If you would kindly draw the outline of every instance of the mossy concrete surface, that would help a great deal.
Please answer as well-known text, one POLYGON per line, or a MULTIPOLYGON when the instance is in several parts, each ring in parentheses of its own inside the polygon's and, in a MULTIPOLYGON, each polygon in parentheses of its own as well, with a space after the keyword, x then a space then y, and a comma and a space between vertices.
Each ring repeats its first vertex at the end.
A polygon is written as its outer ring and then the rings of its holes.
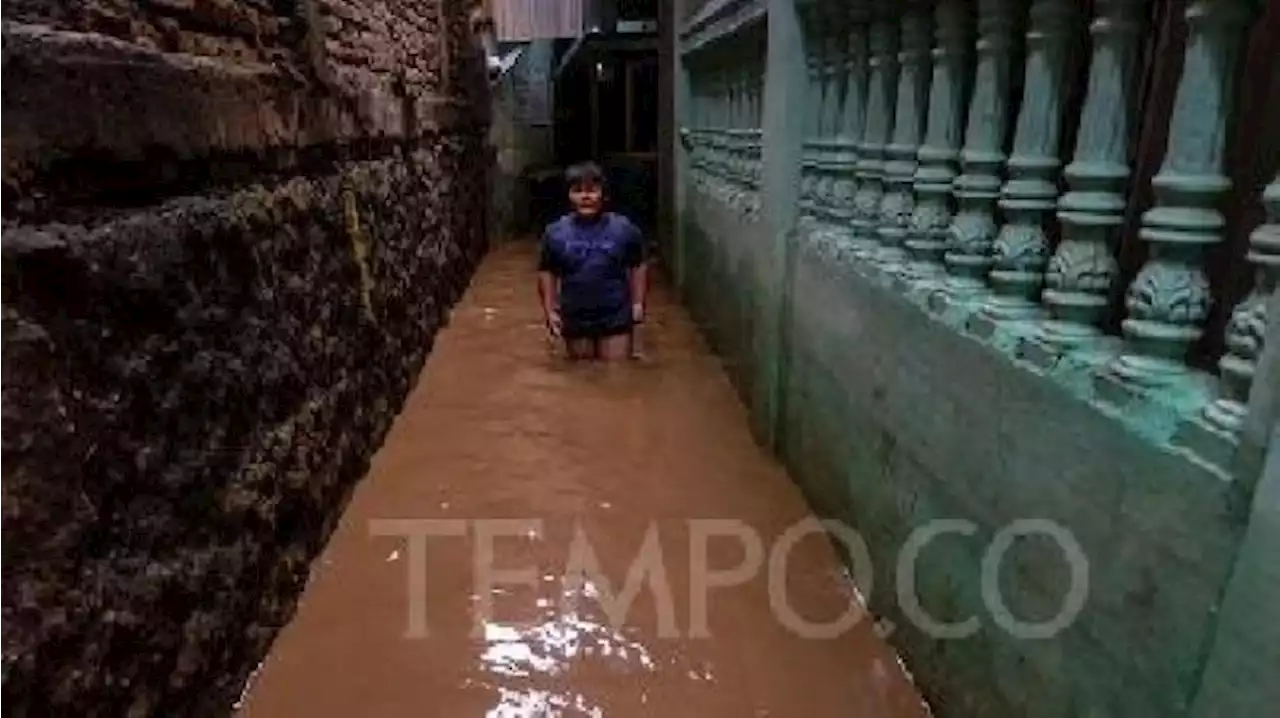
POLYGON ((748 403, 761 435, 776 437, 776 448, 819 513, 848 523, 867 542, 874 569, 872 585, 862 587, 940 715, 1064 715, 1166 716, 1186 714, 1198 688, 1215 625, 1215 609, 1227 581, 1248 513, 1237 489, 1217 474, 1100 410, 1064 384, 1050 380, 843 261, 820 253, 804 234, 794 237, 786 286, 767 287, 767 233, 715 200, 691 190, 684 198, 679 237, 686 301, 748 403), (1043 640, 1016 638, 995 620, 1000 603, 1022 622, 1045 622, 1061 611, 1074 579, 1063 546, 1041 534, 1016 538, 998 566, 996 602, 982 584, 983 561, 998 535, 1023 519, 1048 520, 1061 529, 1087 562, 1085 603, 1063 631, 1043 640), (915 561, 914 591, 926 615, 944 624, 976 617, 981 627, 969 637, 939 640, 904 613, 900 560, 913 534, 955 519, 971 523, 971 534, 943 533, 923 546, 915 561), (765 346, 755 337, 769 320, 759 296, 777 291, 787 308, 779 343, 765 346), (760 387, 771 371, 782 381, 777 412, 763 414, 760 387))

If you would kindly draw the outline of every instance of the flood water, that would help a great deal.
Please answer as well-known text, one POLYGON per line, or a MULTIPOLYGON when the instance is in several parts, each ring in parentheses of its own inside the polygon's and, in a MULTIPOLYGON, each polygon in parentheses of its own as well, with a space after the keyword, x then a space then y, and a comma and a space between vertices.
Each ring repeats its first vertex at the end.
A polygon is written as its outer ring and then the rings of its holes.
POLYGON ((659 285, 643 336, 646 359, 615 366, 569 365, 545 338, 534 288, 532 244, 501 245, 489 255, 428 360, 423 375, 315 568, 294 620, 284 628, 242 702, 239 715, 248 718, 287 716, 665 716, 915 717, 928 713, 894 653, 876 636, 829 543, 805 529, 809 509, 782 469, 750 439, 745 410, 683 311, 659 285), (844 616, 859 620, 843 630, 820 630, 844 616))

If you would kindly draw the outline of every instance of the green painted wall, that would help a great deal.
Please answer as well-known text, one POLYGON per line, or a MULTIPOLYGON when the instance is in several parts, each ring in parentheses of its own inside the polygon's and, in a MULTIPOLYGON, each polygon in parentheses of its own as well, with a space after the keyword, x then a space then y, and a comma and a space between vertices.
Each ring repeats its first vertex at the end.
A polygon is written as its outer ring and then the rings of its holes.
MULTIPOLYGON (((757 340, 766 267, 759 227, 739 225, 728 210, 700 197, 688 197, 680 238, 687 263, 685 298, 755 415, 759 416, 760 385, 771 371, 781 372, 781 409, 761 434, 776 437, 778 451, 819 513, 844 520, 859 531, 870 547, 876 576, 870 597, 873 609, 899 626, 892 637, 940 715, 1167 716, 1184 714, 1195 693, 1214 626, 1213 619, 1245 520, 1231 486, 1185 457, 1153 444, 1059 386, 930 315, 925 309, 837 263, 794 245, 794 269, 783 290, 790 316, 779 344, 764 347, 757 340), (981 557, 997 531, 1020 518, 1048 518, 1072 532, 1088 559, 1090 587, 1085 607, 1072 626, 1051 640, 1015 640, 995 624, 980 592, 981 557), (933 640, 903 619, 895 589, 897 558, 912 531, 935 518, 973 521, 977 535, 945 537, 928 545, 917 562, 917 584, 923 607, 939 621, 978 616, 983 628, 969 639, 933 640)), ((1028 539, 1013 544, 1000 575, 1001 594, 1013 615, 1027 621, 1044 620, 1058 612, 1070 577, 1061 551, 1048 541, 1028 539)))
MULTIPOLYGON (((791 3, 771 2, 765 112, 765 210, 755 222, 696 189, 687 177, 689 159, 677 144, 674 269, 686 303, 739 388, 760 440, 776 449, 819 513, 854 525, 869 545, 875 571, 869 597, 874 611, 895 625, 891 637, 937 713, 946 716, 1167 716, 1196 715, 1235 715, 1201 688, 1206 672, 1219 690, 1241 699, 1239 684, 1213 676, 1234 674, 1216 641, 1220 605, 1250 513, 1247 491, 1170 447, 1159 435, 1169 428, 1147 416, 1125 417, 1091 402, 1077 377, 1047 377, 963 330, 964 317, 941 316, 836 258, 821 255, 794 228, 799 144, 794 107, 804 71, 791 3), (981 585, 983 555, 997 533, 1018 519, 1050 519, 1071 533, 1088 560, 1089 588, 1083 610, 1065 631, 1044 640, 1017 639, 996 624, 981 585), (978 617, 981 629, 967 638, 937 639, 907 621, 896 585, 900 554, 913 531, 939 519, 963 519, 977 527, 973 536, 950 535, 930 543, 916 561, 916 587, 923 609, 940 622, 978 617)), ((1044 620, 1058 611, 1068 591, 1069 569, 1059 547, 1035 537, 1015 540, 998 575, 1000 594, 1012 615, 1026 621, 1044 620)), ((1230 612, 1237 622, 1257 610, 1257 590, 1230 612)), ((1267 556, 1273 539, 1250 537, 1267 556)), ((1242 560, 1254 578, 1271 576, 1242 560)), ((677 72, 677 112, 685 89, 677 72)), ((1256 691, 1237 704, 1259 705, 1256 691)))
MULTIPOLYGON (((872 585, 863 587, 875 613, 893 626, 890 636, 938 716, 1253 716, 1276 705, 1274 675, 1280 675, 1280 589, 1273 563, 1280 541, 1276 532, 1277 452, 1273 446, 1270 472, 1258 480, 1280 400, 1280 350, 1260 363, 1247 424, 1231 477, 1173 446, 1182 395, 1117 408, 1099 403, 1088 368, 1062 361, 1050 374, 1013 358, 1003 332, 986 341, 967 331, 964 313, 937 312, 839 257, 825 255, 797 227, 798 193, 806 70, 795 4, 789 0, 768 0, 762 211, 754 219, 695 187, 688 146, 673 137, 674 191, 669 268, 689 309, 740 390, 759 440, 776 451, 819 513, 851 524, 868 544, 874 568, 872 585), (1045 639, 1016 638, 997 623, 982 584, 982 561, 997 534, 1024 519, 1047 519, 1069 532, 1089 564, 1083 610, 1065 630, 1045 639), (929 543, 916 560, 915 589, 923 610, 939 622, 978 618, 978 632, 963 638, 937 638, 912 623, 898 589, 900 556, 913 533, 939 519, 972 522, 973 535, 948 534, 929 543)), ((1014 540, 995 580, 1009 613, 1024 621, 1043 621, 1058 612, 1070 588, 1070 570, 1059 546, 1035 536, 1014 540)), ((677 126, 690 126, 690 68, 697 60, 676 50, 673 77, 677 126)))

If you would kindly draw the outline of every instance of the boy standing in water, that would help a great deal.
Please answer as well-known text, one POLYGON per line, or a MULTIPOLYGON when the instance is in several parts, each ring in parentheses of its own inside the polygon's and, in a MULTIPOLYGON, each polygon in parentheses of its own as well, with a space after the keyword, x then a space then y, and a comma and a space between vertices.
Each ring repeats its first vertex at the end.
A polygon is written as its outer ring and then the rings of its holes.
POLYGON ((554 336, 564 340, 569 356, 574 359, 594 358, 617 360, 629 357, 632 349, 632 333, 634 325, 643 321, 647 283, 643 238, 638 228, 624 216, 604 210, 605 183, 602 169, 593 163, 583 163, 569 168, 566 174, 571 212, 547 226, 543 236, 538 269, 538 290, 547 326, 554 336))

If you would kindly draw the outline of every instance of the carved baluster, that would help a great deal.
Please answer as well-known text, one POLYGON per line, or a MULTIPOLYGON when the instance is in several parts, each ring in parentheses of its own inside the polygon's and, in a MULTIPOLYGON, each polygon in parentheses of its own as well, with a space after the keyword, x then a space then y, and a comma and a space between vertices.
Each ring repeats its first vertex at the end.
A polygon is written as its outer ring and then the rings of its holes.
POLYGON ((747 173, 749 125, 748 119, 750 96, 750 57, 747 50, 748 45, 743 37, 736 40, 738 58, 735 70, 739 101, 737 107, 735 126, 736 163, 738 187, 738 211, 745 214, 746 195, 749 189, 747 173))
POLYGON ((701 158, 703 193, 709 196, 712 188, 714 167, 713 146, 714 108, 714 89, 709 68, 704 57, 703 66, 701 71, 702 79, 702 125, 700 131, 701 158))
POLYGON ((1202 415, 1182 426, 1176 438, 1177 443, 1187 446, 1222 468, 1229 468, 1241 427, 1246 416, 1250 390, 1258 362, 1266 340, 1267 320, 1267 306, 1280 287, 1280 174, 1264 190, 1262 197, 1267 214, 1265 222, 1252 232, 1247 259, 1256 269, 1255 281, 1251 292, 1233 311, 1225 332, 1227 352, 1219 361, 1219 397, 1204 410, 1202 415))
POLYGON ((1143 384, 1163 380, 1185 371, 1184 358, 1190 345, 1201 336, 1210 301, 1208 280, 1202 265, 1204 248, 1222 241, 1223 217, 1215 206, 1231 184, 1222 173, 1227 122, 1233 111, 1236 62, 1251 9, 1250 0, 1196 0, 1185 10, 1189 28, 1183 70, 1175 99, 1164 163, 1152 183, 1156 199, 1155 206, 1143 215, 1139 236, 1150 243, 1148 260, 1126 292, 1127 317, 1122 324, 1127 352, 1111 364, 1111 371, 1121 380, 1143 384))
POLYGON ((880 206, 881 223, 879 234, 883 247, 874 258, 884 271, 894 272, 906 258, 904 243, 913 207, 913 179, 917 166, 917 155, 923 130, 925 106, 928 100, 930 73, 927 65, 930 54, 931 20, 926 7, 912 7, 903 17, 901 23, 901 47, 894 127, 892 141, 886 148, 886 161, 884 167, 884 181, 885 193, 880 206))
POLYGON ((712 69, 704 58, 703 77, 703 117, 704 121, 701 132, 703 179, 703 192, 710 197, 714 184, 714 145, 715 107, 715 88, 713 82, 712 69))
POLYGON ((690 63, 686 68, 688 75, 689 103, 684 107, 683 121, 679 129, 679 136, 682 144, 686 151, 689 176, 692 182, 692 186, 696 192, 698 179, 697 154, 698 104, 698 89, 696 68, 690 63))
POLYGON ((858 158, 857 149, 862 136, 867 84, 867 28, 864 14, 852 14, 848 17, 847 42, 844 54, 845 65, 843 75, 844 83, 836 136, 831 143, 831 156, 829 162, 832 174, 832 225, 829 229, 831 245, 838 251, 842 250, 852 236, 850 224, 853 214, 856 185, 854 173, 858 158))
MULTIPOLYGON (((742 133, 744 128, 742 119, 745 98, 744 73, 744 65, 739 57, 730 67, 730 118, 728 136, 730 147, 730 180, 728 202, 731 208, 741 211, 744 189, 744 179, 742 174, 744 149, 742 133)), ((736 55, 735 48, 730 47, 731 54, 736 55)))
POLYGON ((800 211, 800 223, 802 231, 812 231, 815 225, 816 191, 816 157, 818 136, 821 129, 820 107, 822 97, 820 39, 821 19, 813 5, 802 9, 801 20, 804 24, 805 34, 804 45, 807 75, 807 100, 804 107, 798 109, 805 114, 805 132, 802 144, 801 163, 800 211))
POLYGON ((990 281, 995 295, 982 310, 983 325, 989 330, 993 321, 1031 317, 1039 311, 1038 298, 1052 246, 1045 226, 1056 206, 1058 195, 1059 156, 1067 81, 1072 72, 1071 49, 1079 44, 1077 0, 1034 0, 1027 35, 1027 57, 1023 97, 1017 122, 1012 153, 1007 163, 1009 178, 1002 190, 999 205, 1007 219, 996 240, 990 281))
POLYGON ((720 60, 721 64, 720 71, 721 118, 719 126, 720 183, 719 198, 724 205, 729 203, 732 191, 732 81, 733 63, 732 56, 722 46, 720 60))
POLYGON ((833 143, 838 130, 838 126, 843 79, 841 75, 843 64, 842 52, 844 44, 841 25, 843 18, 830 12, 826 17, 825 35, 823 43, 822 72, 823 91, 820 112, 820 127, 816 159, 815 205, 818 218, 823 228, 822 234, 827 235, 835 220, 834 172, 832 167, 833 143))
POLYGON ((752 151, 752 164, 751 173, 753 190, 751 200, 751 211, 754 218, 758 219, 761 206, 762 161, 763 139, 762 124, 766 49, 764 41, 757 41, 754 56, 756 60, 753 66, 753 90, 751 143, 752 151))
POLYGON ((915 203, 905 244, 914 261, 904 267, 900 274, 904 284, 918 279, 935 277, 943 272, 942 258, 947 245, 952 214, 952 184, 956 176, 967 95, 966 81, 970 49, 973 45, 969 15, 970 6, 963 0, 940 0, 935 12, 935 39, 926 138, 918 153, 919 167, 913 178, 915 203))
POLYGON ((1005 160, 1004 144, 1011 103, 1011 75, 1017 35, 1023 8, 1018 0, 979 0, 978 39, 976 44, 977 62, 974 91, 969 105, 964 147, 961 153, 962 174, 954 181, 953 189, 959 208, 950 228, 950 242, 945 257, 947 272, 952 275, 945 288, 951 297, 962 301, 984 290, 986 274, 992 263, 991 252, 997 233, 995 205, 1001 187, 1000 172, 1005 160))
POLYGON ((700 100, 699 159, 701 182, 701 191, 705 194, 709 194, 711 183, 712 162, 711 151, 711 129, 713 124, 712 90, 704 61, 700 74, 701 95, 700 100))
POLYGON ((728 162, 727 158, 729 114, 728 80, 729 66, 722 52, 717 58, 716 81, 716 95, 715 150, 715 184, 713 192, 719 201, 725 202, 728 186, 728 162))
POLYGON ((742 56, 739 65, 739 79, 741 100, 738 123, 738 175, 740 188, 738 210, 744 216, 749 212, 751 188, 750 166, 751 158, 751 134, 752 72, 752 58, 749 41, 745 37, 740 41, 742 56))
POLYGON ((718 157, 717 152, 717 132, 719 105, 718 69, 714 63, 714 56, 707 50, 706 65, 706 91, 707 119, 705 135, 706 155, 707 193, 709 197, 714 197, 717 179, 716 178, 718 157))
POLYGON ((741 57, 739 61, 739 82, 741 98, 737 132, 739 185, 738 210, 745 218, 750 210, 751 180, 750 173, 751 151, 751 128, 752 78, 752 58, 750 54, 750 44, 746 38, 741 38, 739 42, 741 57))
POLYGON ((1088 83, 1072 162, 1063 171, 1069 190, 1058 200, 1061 239, 1049 263, 1041 303, 1052 319, 1044 323, 1035 341, 1023 344, 1022 354, 1042 365, 1050 365, 1062 350, 1100 342, 1099 328, 1119 271, 1114 251, 1116 231, 1123 225, 1128 177, 1127 148, 1135 119, 1141 43, 1149 0, 1098 0, 1091 28, 1092 48, 1088 83))
POLYGON ((849 252, 856 256, 866 256, 879 249, 878 228, 880 217, 880 205, 883 195, 884 151, 893 123, 896 100, 898 30, 896 20, 882 8, 877 8, 870 29, 870 49, 868 95, 863 141, 859 148, 859 159, 855 172, 858 182, 853 221, 853 237, 849 245, 849 252))

